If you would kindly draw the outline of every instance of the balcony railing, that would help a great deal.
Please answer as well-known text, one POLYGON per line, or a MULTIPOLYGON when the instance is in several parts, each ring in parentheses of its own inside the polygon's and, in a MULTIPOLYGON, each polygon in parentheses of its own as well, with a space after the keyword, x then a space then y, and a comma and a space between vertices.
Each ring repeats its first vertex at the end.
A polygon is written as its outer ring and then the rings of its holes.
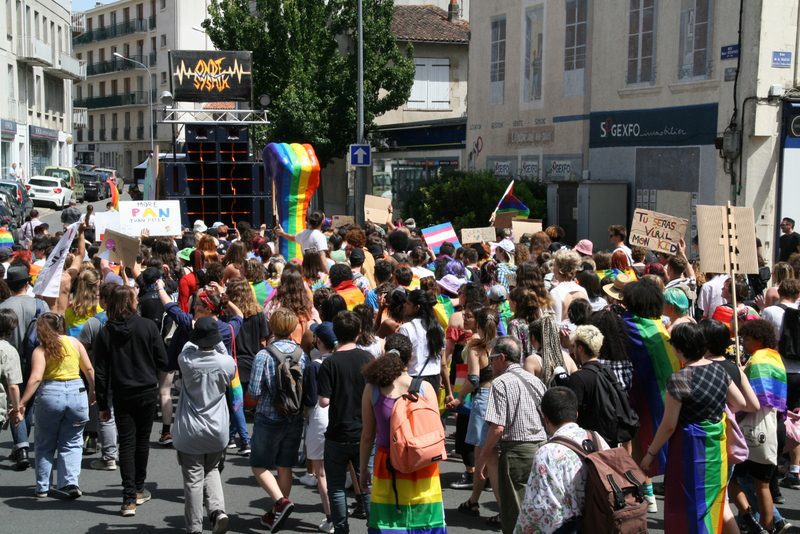
POLYGON ((23 38, 18 40, 17 47, 17 60, 34 66, 49 67, 53 66, 53 49, 46 43, 40 39, 32 38, 23 38))
POLYGON ((85 13, 80 12, 76 13, 71 13, 71 27, 73 35, 78 35, 84 33, 86 29, 86 17, 85 13))
POLYGON ((99 140, 101 141, 105 141, 106 139, 106 129, 100 129, 99 132, 99 140))
POLYGON ((77 81, 85 79, 87 70, 85 62, 77 59, 67 54, 63 53, 56 57, 56 61, 52 68, 47 69, 48 73, 59 78, 77 81))
POLYGON ((136 138, 142 140, 140 139, 144 139, 144 132, 145 128, 143 127, 137 127, 136 134, 136 138))
POLYGON ((73 107, 73 126, 76 128, 86 128, 88 121, 88 109, 84 107, 73 107))
POLYGON ((111 140, 117 140, 118 136, 118 128, 112 128, 111 131, 111 140))
POLYGON ((93 142, 95 139, 95 137, 94 130, 90 129, 89 128, 88 133, 87 139, 89 142, 93 142))
POLYGON ((131 128, 129 127, 125 127, 123 130, 123 136, 124 140, 130 140, 131 136, 131 128))
POLYGON ((76 134, 76 138, 77 142, 83 142, 83 131, 85 131, 81 128, 79 128, 75 130, 76 134))
POLYGON ((148 19, 135 19, 112 25, 106 26, 89 31, 78 36, 73 39, 73 45, 79 45, 88 43, 141 32, 146 32, 150 29, 155 28, 155 16, 148 19))
POLYGON ((91 109, 125 106, 144 105, 149 104, 147 91, 138 91, 117 95, 100 97, 96 97, 73 101, 73 105, 77 107, 85 107, 91 109))
MULTIPOLYGON (((118 71, 135 69, 140 67, 130 61, 127 61, 116 57, 110 60, 97 62, 87 65, 86 74, 90 76, 98 75, 118 71)), ((130 59, 152 67, 155 62, 150 62, 150 56, 146 55, 135 55, 130 57, 130 59)))

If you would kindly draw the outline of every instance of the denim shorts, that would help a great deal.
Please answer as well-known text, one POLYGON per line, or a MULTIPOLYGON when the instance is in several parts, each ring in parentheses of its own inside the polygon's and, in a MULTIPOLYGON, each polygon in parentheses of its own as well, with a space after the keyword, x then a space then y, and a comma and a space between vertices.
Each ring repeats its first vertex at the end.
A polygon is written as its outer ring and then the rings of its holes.
POLYGON ((482 446, 485 442, 488 432, 488 426, 485 420, 485 416, 488 404, 490 388, 486 387, 481 387, 474 392, 472 398, 472 408, 470 412, 468 426, 465 441, 468 445, 482 446))
POLYGON ((255 419, 251 441, 250 466, 254 468, 262 468, 272 470, 279 467, 292 468, 296 465, 302 437, 303 425, 303 420, 301 416, 297 416, 278 421, 268 419, 257 414, 255 419))

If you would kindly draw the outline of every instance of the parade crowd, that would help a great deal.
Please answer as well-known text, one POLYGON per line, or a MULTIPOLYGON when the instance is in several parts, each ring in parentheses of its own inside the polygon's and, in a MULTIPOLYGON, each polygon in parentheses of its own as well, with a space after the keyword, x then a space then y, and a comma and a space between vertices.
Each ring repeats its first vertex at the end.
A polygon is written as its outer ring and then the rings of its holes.
POLYGON ((202 532, 205 519, 216 534, 230 526, 220 474, 228 454, 248 455, 254 481, 272 500, 259 522, 270 532, 280 531, 293 511, 292 486, 316 486, 319 495, 317 523, 320 532, 346 534, 352 518, 365 519, 370 533, 446 533, 445 508, 510 533, 645 532, 648 514, 664 506, 664 531, 703 533, 777 533, 791 527, 781 515, 782 492, 800 490, 800 342, 800 239, 790 218, 781 223, 780 258, 768 275, 731 276, 703 271, 703 262, 684 241, 673 256, 627 245, 626 227, 610 226, 607 243, 566 243, 560 227, 518 237, 500 228, 493 242, 428 247, 413 219, 334 228, 321 212, 308 213, 306 229, 292 236, 279 229, 199 220, 179 238, 142 236, 136 264, 114 263, 101 247, 92 216, 73 207, 61 230, 46 226, 34 211, 13 242, 0 250, 0 423, 7 418, 14 445, 9 454, 16 470, 32 469, 33 496, 79 499, 82 455, 97 454, 90 468, 120 472, 122 516, 131 517, 159 494, 145 489, 152 425, 160 424, 159 446, 175 448, 184 491, 186 533, 202 532), (38 298, 31 287, 69 224, 78 231, 65 259, 58 296, 38 298), (443 503, 438 460, 463 462, 463 473, 450 487, 464 491, 464 502, 443 503), (280 239, 297 242, 303 257, 287 260, 279 252, 280 239), (484 507, 494 500, 501 513, 487 514, 484 507), (297 466, 305 464, 306 475, 294 481, 297 466))

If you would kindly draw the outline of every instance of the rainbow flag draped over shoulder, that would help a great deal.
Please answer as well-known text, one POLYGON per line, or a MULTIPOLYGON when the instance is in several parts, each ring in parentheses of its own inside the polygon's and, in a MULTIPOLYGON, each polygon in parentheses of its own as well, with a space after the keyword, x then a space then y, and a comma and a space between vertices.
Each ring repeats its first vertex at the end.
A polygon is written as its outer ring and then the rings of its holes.
POLYGON ((252 288, 257 302, 259 306, 263 308, 267 301, 270 294, 275 289, 270 286, 263 280, 255 284, 250 283, 251 287, 252 288))
POLYGON ((450 298, 443 295, 437 295, 437 302, 434 306, 434 312, 439 323, 443 330, 446 330, 449 323, 450 318, 454 312, 454 307, 450 298))
MULTIPOLYGON (((294 235, 306 228, 306 217, 311 199, 320 184, 320 165, 313 148, 310 144, 289 143, 270 143, 264 148, 263 157, 266 173, 275 185, 275 200, 277 204, 279 224, 287 234, 294 235)), ((302 252, 298 243, 286 240, 280 240, 280 252, 287 261, 302 258, 302 252)))
MULTIPOLYGON (((660 319, 643 318, 627 312, 622 316, 630 343, 629 350, 629 358, 633 366, 633 378, 630 396, 632 407, 637 411, 640 421, 640 428, 634 441, 634 446, 638 446, 642 454, 650 444, 664 415, 664 399, 666 384, 672 373, 680 369, 680 363, 669 342, 669 335, 660 319)), ((660 450, 658 457, 659 463, 657 468, 652 468, 649 477, 664 473, 667 446, 660 450)))
POLYGON ((621 273, 625 273, 630 277, 631 281, 637 281, 638 277, 634 269, 630 269, 622 270, 615 268, 603 270, 596 273, 600 281, 609 276, 612 280, 616 279, 617 275, 621 273))
POLYGON ((10 231, 6 230, 0 230, 0 247, 12 247, 14 243, 13 235, 10 231))
POLYGON ((511 213, 515 215, 515 217, 526 218, 529 216, 530 212, 529 208, 517 198, 513 195, 513 190, 514 180, 509 185, 499 202, 495 210, 495 214, 500 213, 511 213))
POLYGON ((755 351, 750 358, 745 368, 745 372, 762 407, 771 407, 781 412, 785 412, 787 407, 787 375, 780 355, 775 349, 763 349, 755 351))
POLYGON ((365 302, 365 296, 358 287, 354 285, 352 281, 344 281, 334 288, 338 295, 339 295, 345 300, 348 310, 351 310, 356 306, 365 302))

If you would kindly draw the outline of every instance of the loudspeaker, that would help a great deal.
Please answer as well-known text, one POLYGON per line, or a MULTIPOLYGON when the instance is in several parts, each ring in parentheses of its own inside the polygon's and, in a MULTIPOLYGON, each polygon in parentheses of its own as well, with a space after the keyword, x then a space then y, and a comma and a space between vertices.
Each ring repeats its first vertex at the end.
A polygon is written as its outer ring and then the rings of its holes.
POLYGON ((219 168, 217 162, 199 162, 183 161, 185 162, 169 163, 165 164, 166 189, 165 194, 168 199, 180 198, 184 196, 207 195, 220 195, 219 168))
POLYGON ((193 196, 180 198, 183 225, 190 228, 194 221, 199 219, 205 221, 208 226, 217 220, 229 225, 241 221, 246 221, 252 224, 254 228, 258 228, 262 223, 270 224, 272 219, 272 198, 267 196, 240 196, 210 197, 193 196))
POLYGON ((220 195, 260 195, 271 194, 271 188, 267 183, 263 164, 259 162, 248 162, 243 163, 233 162, 218 164, 218 170, 220 195))

